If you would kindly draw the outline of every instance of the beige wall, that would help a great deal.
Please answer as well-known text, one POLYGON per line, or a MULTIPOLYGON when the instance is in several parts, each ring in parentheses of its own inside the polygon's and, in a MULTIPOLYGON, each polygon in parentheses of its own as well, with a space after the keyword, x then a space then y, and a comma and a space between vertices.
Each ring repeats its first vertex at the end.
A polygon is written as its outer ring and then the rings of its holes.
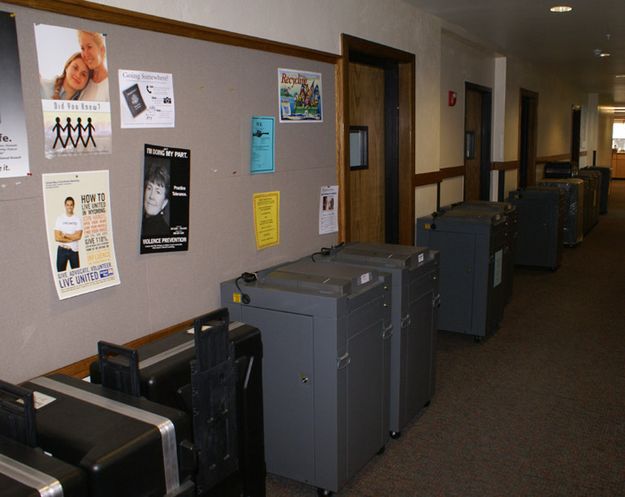
POLYGON ((463 155, 464 133, 465 103, 465 83, 468 82, 486 87, 493 90, 494 84, 494 54, 469 43, 456 35, 447 31, 443 31, 441 41, 441 81, 440 104, 441 127, 440 142, 440 167, 452 167, 462 165, 464 161, 463 155), (457 104, 453 107, 448 105, 448 94, 449 90, 457 92, 457 104))
POLYGON ((598 118, 597 145, 597 165, 611 167, 612 143, 612 128, 614 120, 614 114, 606 112, 600 112, 598 118))
POLYGON ((415 132, 416 172, 436 171, 439 160, 439 112, 438 97, 440 93, 440 20, 424 13, 402 0, 387 0, 383 2, 375 0, 318 0, 313 4, 303 0, 265 0, 257 2, 246 0, 205 0, 200 2, 191 0, 173 2, 162 0, 95 0, 99 3, 253 36, 333 53, 340 54, 340 34, 345 33, 416 54, 416 128, 415 132), (301 16, 305 11, 305 22, 301 16))

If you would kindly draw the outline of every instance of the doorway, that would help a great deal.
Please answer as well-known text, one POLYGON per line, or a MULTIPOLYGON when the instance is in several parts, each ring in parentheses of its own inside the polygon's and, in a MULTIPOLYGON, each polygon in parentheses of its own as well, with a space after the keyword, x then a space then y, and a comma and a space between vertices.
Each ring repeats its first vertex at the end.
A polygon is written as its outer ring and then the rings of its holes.
POLYGON ((519 188, 524 188, 535 185, 536 181, 536 161, 537 139, 537 124, 538 94, 529 90, 520 89, 519 124, 519 169, 518 184, 519 188))
POLYGON ((339 147, 339 204, 342 205, 339 238, 345 241, 361 241, 410 244, 414 243, 414 81, 415 58, 412 54, 344 34, 342 38, 343 59, 337 74, 342 102, 339 106, 338 127, 341 131, 339 147), (353 141, 352 136, 360 137, 353 141))
POLYGON ((573 165, 574 169, 579 169, 580 154, 581 138, 581 106, 573 106, 572 111, 572 124, 571 147, 571 162, 573 165))
POLYGON ((466 82, 465 87, 465 125, 464 158, 465 175, 464 186, 464 197, 465 201, 482 200, 489 200, 490 194, 491 146, 491 135, 492 89, 466 82))

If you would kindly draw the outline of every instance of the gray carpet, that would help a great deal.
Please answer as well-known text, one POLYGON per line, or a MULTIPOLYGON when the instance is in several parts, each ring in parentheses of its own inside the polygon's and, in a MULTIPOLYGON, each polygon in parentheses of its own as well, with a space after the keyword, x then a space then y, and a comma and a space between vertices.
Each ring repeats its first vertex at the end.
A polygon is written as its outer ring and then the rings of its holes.
MULTIPOLYGON (((525 269, 515 270, 514 293, 498 333, 479 345, 465 335, 439 332, 436 394, 431 404, 403 433, 399 440, 389 440, 385 453, 374 458, 338 495, 347 497, 624 497, 625 489, 625 182, 612 182, 609 211, 578 247, 565 249, 562 267, 556 272, 525 269)), ((276 476, 268 476, 267 497, 308 497, 317 495, 314 488, 276 476)))

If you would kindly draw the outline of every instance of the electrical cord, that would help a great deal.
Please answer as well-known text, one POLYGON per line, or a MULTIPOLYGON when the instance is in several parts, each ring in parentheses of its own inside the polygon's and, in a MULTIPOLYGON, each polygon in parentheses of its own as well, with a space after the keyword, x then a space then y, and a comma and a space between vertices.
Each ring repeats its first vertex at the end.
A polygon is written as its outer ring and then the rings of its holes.
POLYGON ((241 289, 239 285, 239 280, 242 280, 246 283, 251 283, 257 281, 257 273, 243 272, 235 281, 235 285, 237 289, 241 295, 241 300, 243 304, 248 304, 252 301, 248 294, 244 293, 241 289))
POLYGON ((329 256, 332 252, 338 248, 342 247, 344 245, 344 241, 336 245, 332 245, 331 247, 322 247, 319 251, 312 254, 311 253, 311 258, 313 262, 316 262, 315 257, 317 255, 321 255, 325 257, 329 256))

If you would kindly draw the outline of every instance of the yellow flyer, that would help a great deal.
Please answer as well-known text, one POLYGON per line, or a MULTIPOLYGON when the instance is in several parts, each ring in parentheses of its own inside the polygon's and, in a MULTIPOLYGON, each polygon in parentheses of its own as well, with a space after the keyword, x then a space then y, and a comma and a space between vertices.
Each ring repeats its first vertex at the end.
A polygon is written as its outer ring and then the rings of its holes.
POLYGON ((280 191, 274 192, 256 193, 253 197, 255 231, 256 239, 256 248, 259 250, 280 244, 279 233, 280 191))

